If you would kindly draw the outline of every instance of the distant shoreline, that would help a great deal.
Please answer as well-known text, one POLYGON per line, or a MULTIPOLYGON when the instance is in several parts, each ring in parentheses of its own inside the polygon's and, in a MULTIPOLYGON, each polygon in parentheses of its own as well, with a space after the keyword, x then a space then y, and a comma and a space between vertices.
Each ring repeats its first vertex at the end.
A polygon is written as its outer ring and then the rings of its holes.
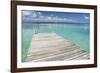
POLYGON ((30 22, 24 21, 21 23, 30 23, 39 24, 43 24, 41 23, 46 24, 50 23, 51 25, 51 23, 54 24, 91 24, 89 23, 80 23, 68 22, 30 22))

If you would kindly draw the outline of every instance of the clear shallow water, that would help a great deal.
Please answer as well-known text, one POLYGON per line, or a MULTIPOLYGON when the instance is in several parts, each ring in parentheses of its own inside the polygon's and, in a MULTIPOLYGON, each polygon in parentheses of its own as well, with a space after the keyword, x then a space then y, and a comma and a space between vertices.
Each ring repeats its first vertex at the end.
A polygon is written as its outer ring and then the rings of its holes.
POLYGON ((24 25, 22 29, 22 40, 23 38, 22 43, 22 61, 24 61, 27 55, 28 49, 30 45, 31 41, 32 35, 39 33, 46 33, 44 32, 48 33, 46 32, 50 33, 48 32, 54 32, 63 37, 64 39, 69 40, 77 45, 82 49, 88 52, 89 53, 90 44, 89 46, 90 43, 89 40, 90 42, 89 38, 90 40, 89 36, 90 38, 89 33, 89 24, 48 24, 50 23, 43 25, 45 24, 37 24, 33 26, 32 23, 24 23, 24 25))

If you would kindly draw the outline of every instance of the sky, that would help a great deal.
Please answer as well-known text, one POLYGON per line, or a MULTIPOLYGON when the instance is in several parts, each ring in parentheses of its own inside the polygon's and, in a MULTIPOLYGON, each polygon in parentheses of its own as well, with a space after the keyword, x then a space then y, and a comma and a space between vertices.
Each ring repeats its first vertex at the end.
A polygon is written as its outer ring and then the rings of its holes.
POLYGON ((68 22, 81 23, 89 23, 90 21, 90 14, 88 13, 82 13, 68 12, 56 12, 46 11, 42 11, 28 10, 22 10, 22 17, 23 21, 27 21, 40 22, 38 21, 43 22, 48 22, 49 21, 56 22, 54 21, 59 22, 68 22))

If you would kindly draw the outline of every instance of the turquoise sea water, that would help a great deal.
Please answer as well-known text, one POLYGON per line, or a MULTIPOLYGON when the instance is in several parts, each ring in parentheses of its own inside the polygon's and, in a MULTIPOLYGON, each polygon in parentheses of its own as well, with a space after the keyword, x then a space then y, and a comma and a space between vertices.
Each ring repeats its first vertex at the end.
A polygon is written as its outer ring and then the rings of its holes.
POLYGON ((30 45, 32 37, 32 35, 39 33, 46 33, 44 32, 48 33, 46 32, 50 33, 48 32, 54 32, 63 37, 64 39, 69 40, 77 45, 82 49, 88 52, 89 54, 89 50, 90 46, 89 47, 90 42, 88 41, 90 41, 89 34, 90 36, 89 29, 90 31, 89 24, 49 24, 51 23, 45 24, 36 24, 32 25, 32 23, 23 23, 24 25, 22 28, 22 61, 25 61, 25 59, 27 55, 28 49, 30 45))

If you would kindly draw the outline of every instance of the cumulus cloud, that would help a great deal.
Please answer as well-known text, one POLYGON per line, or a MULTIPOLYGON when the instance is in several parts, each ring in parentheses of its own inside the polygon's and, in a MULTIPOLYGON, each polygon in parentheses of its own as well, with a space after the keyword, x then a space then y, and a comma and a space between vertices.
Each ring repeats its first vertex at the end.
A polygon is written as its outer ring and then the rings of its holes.
MULTIPOLYGON (((53 15, 53 14, 46 16, 44 16, 41 12, 33 11, 23 11, 23 20, 26 21, 38 22, 42 22, 40 21, 45 22, 77 22, 75 20, 67 18, 63 18, 58 16, 53 15)), ((85 17, 85 19, 88 19, 88 17, 85 17)))
POLYGON ((32 17, 37 17, 37 16, 36 12, 34 12, 30 15, 32 15, 32 17))
POLYGON ((31 12, 27 11, 22 11, 23 15, 23 16, 27 16, 31 15, 31 12))

